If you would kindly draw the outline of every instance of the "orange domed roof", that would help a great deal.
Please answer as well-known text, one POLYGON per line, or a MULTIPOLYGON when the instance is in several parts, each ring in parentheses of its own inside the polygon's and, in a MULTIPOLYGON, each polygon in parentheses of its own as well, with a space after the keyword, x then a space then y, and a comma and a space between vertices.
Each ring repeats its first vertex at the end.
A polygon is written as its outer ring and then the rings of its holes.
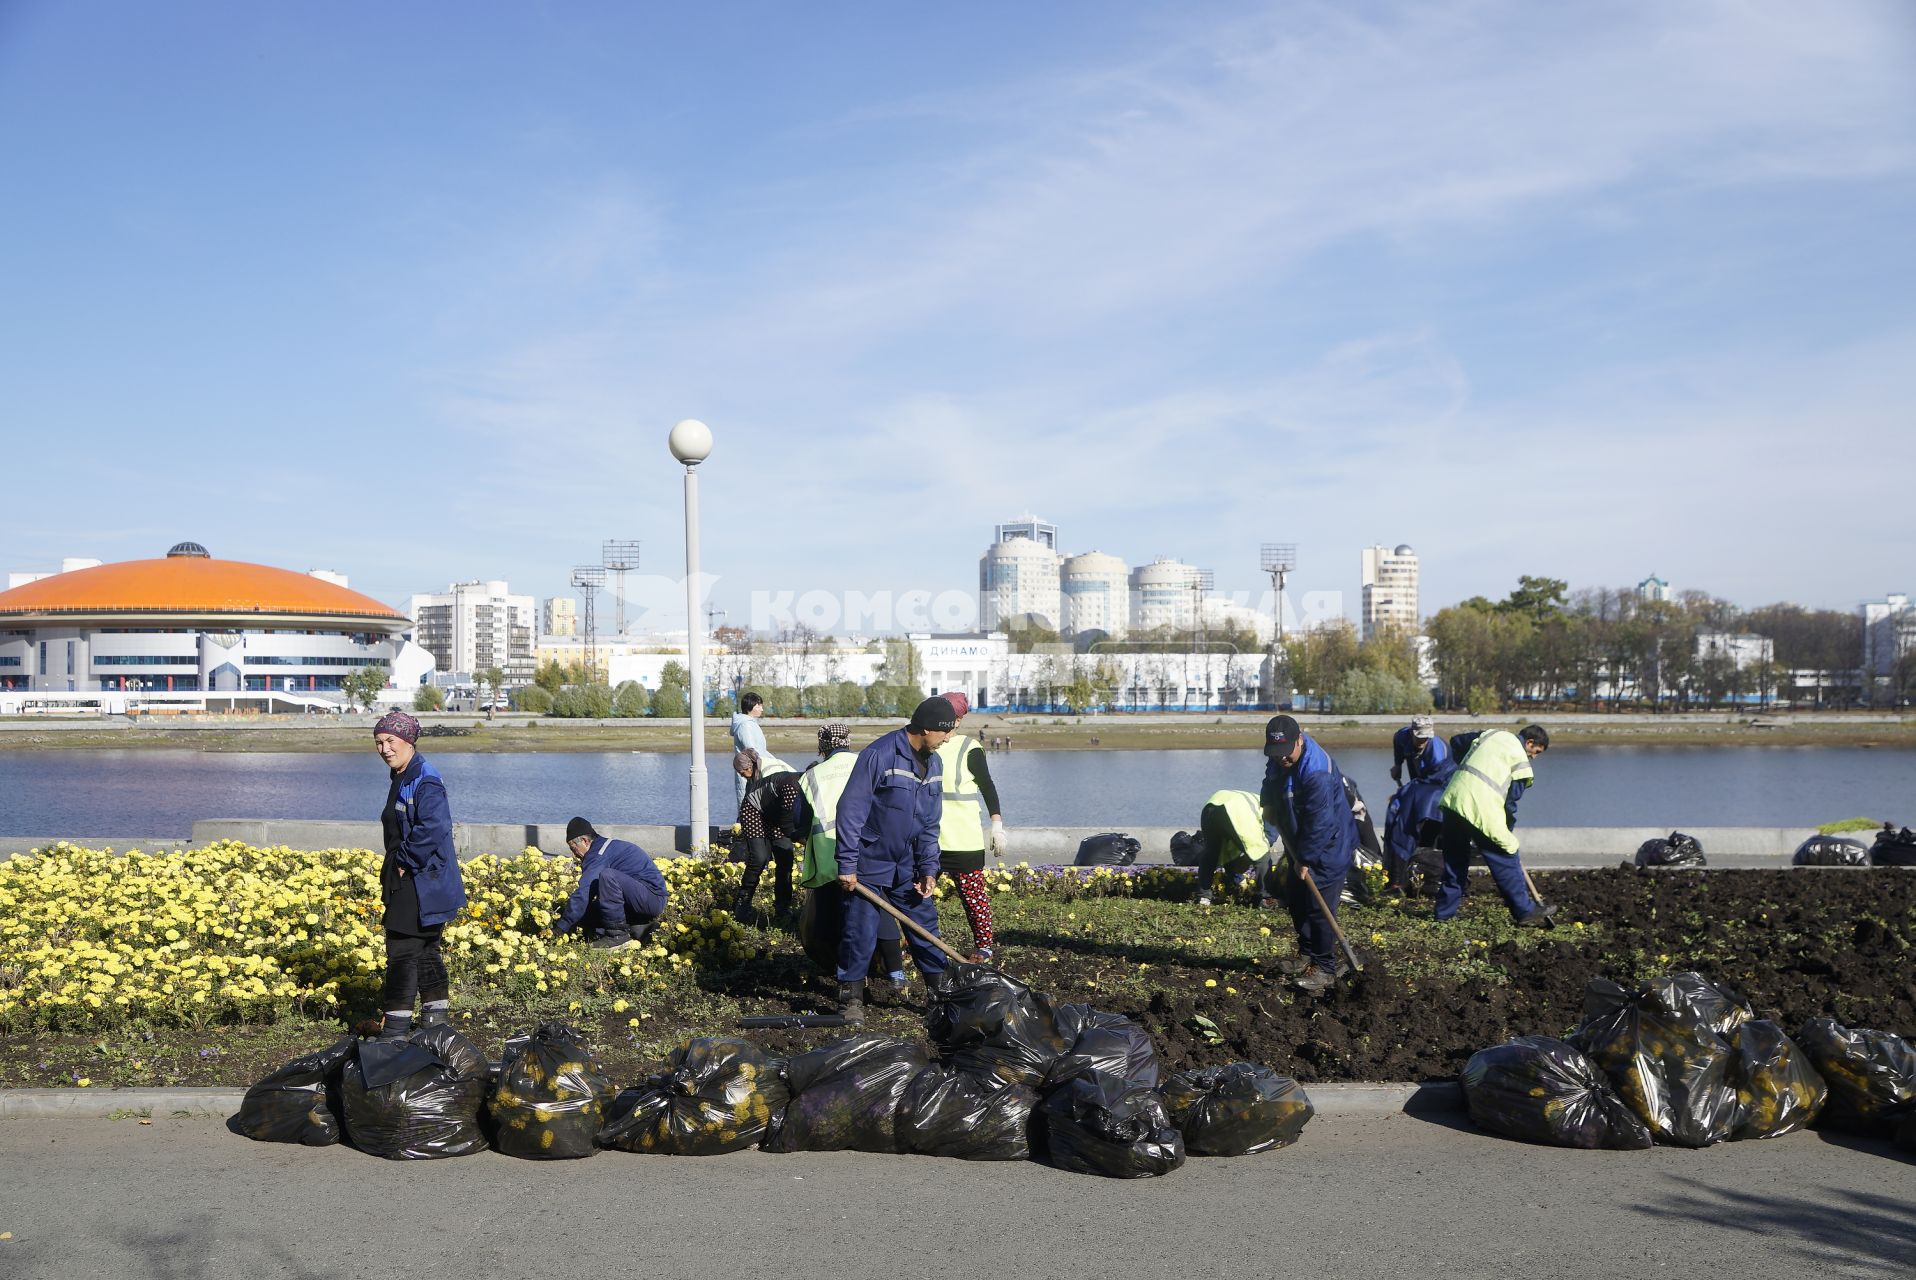
POLYGON ((176 551, 166 558, 120 562, 60 573, 0 593, 0 617, 16 618, 22 615, 63 615, 162 614, 330 617, 405 622, 406 616, 367 596, 310 575, 262 565, 212 559, 201 549, 195 554, 176 551))

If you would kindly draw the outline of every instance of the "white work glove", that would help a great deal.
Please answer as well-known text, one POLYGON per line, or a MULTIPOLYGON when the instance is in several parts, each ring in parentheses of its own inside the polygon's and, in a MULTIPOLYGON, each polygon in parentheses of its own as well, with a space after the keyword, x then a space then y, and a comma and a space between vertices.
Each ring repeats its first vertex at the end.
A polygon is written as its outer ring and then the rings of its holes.
POLYGON ((1002 817, 995 815, 991 819, 991 832, 990 839, 992 852, 1000 859, 1006 857, 1007 847, 1007 839, 1002 817))

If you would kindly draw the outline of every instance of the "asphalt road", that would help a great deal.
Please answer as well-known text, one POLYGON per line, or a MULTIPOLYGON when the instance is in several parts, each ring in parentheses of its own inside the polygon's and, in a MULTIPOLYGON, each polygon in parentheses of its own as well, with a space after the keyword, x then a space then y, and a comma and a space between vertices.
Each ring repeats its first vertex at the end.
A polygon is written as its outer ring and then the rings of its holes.
POLYGON ((676 1159, 605 1153, 585 1161, 536 1165, 490 1154, 434 1163, 387 1163, 344 1148, 312 1149, 251 1143, 209 1118, 9 1120, 0 1128, 0 1276, 12 1278, 441 1277, 830 1277, 1134 1280, 1157 1276, 1402 1277, 1907 1276, 1916 1253, 1916 1163, 1885 1145, 1807 1134, 1698 1151, 1587 1153, 1526 1146, 1478 1134, 1462 1117, 1319 1117, 1295 1148, 1241 1160, 1195 1160, 1165 1179, 1123 1183, 1033 1166, 845 1153, 676 1159))

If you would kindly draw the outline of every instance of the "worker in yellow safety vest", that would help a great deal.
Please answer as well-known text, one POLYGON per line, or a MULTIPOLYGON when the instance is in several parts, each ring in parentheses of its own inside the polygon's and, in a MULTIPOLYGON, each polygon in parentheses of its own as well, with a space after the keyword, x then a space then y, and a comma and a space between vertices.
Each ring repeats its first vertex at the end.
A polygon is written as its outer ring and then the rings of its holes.
POLYGON ((1473 857, 1481 855, 1488 865, 1497 889, 1520 927, 1551 928, 1556 909, 1532 898, 1518 853, 1518 841, 1513 831, 1517 802, 1534 780, 1533 760, 1549 748, 1549 735, 1541 725, 1528 725, 1517 733, 1495 729, 1479 735, 1461 760, 1438 801, 1440 828, 1438 847, 1444 862, 1434 917, 1445 921, 1458 914, 1467 891, 1468 874, 1473 857))
MULTIPOLYGON (((984 874, 987 842, 978 802, 982 799, 990 824, 989 851, 1002 859, 1008 846, 997 790, 989 774, 986 750, 978 740, 955 731, 937 750, 944 781, 944 801, 939 838, 941 875, 949 876, 957 886, 973 937, 973 949, 967 958, 974 963, 988 962, 994 953, 994 920, 984 874)), ((940 695, 953 707, 956 721, 961 721, 969 711, 968 695, 954 691, 940 695)))
POLYGON ((1258 793, 1228 789, 1214 792, 1201 810, 1199 825, 1200 847, 1197 869, 1197 905, 1213 905, 1213 881, 1220 868, 1233 877, 1254 869, 1261 898, 1265 896, 1265 873, 1269 868, 1269 853, 1276 836, 1276 828, 1266 825, 1258 793))

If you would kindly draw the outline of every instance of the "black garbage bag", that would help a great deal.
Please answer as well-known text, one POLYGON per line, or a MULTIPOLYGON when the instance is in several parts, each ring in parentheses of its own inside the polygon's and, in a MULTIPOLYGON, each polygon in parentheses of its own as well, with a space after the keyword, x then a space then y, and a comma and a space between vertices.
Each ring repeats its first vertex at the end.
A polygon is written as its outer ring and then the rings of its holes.
POLYGON ((910 1153, 974 1160, 1022 1160, 1030 1157, 1029 1131, 1032 1113, 1039 1101, 1038 1092, 1021 1085, 1005 1084, 993 1077, 981 1077, 934 1063, 920 1071, 903 1094, 898 1113, 897 1130, 902 1150, 910 1153))
POLYGON ((387 1159, 428 1159, 473 1154, 488 1147, 479 1119, 489 1085, 489 1065, 482 1051, 448 1026, 418 1029, 405 1041, 361 1040, 341 1071, 341 1090, 346 1137, 358 1149, 387 1159))
POLYGON ((342 1067, 353 1055, 359 1040, 349 1035, 327 1047, 302 1056, 265 1076, 247 1090, 235 1123, 240 1132, 254 1140, 321 1146, 337 1144, 342 1138, 340 1084, 342 1067))
POLYGON ((1170 858, 1173 865, 1195 867, 1200 863, 1202 852, 1202 842, 1200 838, 1187 831, 1180 830, 1173 835, 1169 843, 1170 858))
POLYGON ((888 1153, 901 1152, 898 1113, 906 1090, 931 1059, 916 1043, 869 1033, 834 1042, 789 1058, 785 1075, 791 1095, 784 1120, 765 1148, 782 1152, 848 1150, 888 1153))
POLYGON ((1141 849, 1141 842, 1125 833, 1102 833, 1085 838, 1079 845, 1074 861, 1074 866, 1128 866, 1134 864, 1141 849))
POLYGON ((1069 1048, 1049 998, 999 970, 982 965, 954 963, 931 983, 926 1026, 928 1036, 946 1065, 1034 1088, 1039 1086, 1057 1058, 1069 1048))
POLYGON ((496 1147, 502 1154, 529 1159, 578 1159, 596 1154, 595 1138, 605 1121, 606 1107, 616 1092, 603 1067, 577 1030, 563 1023, 550 1021, 540 1023, 532 1032, 515 1034, 506 1041, 497 1080, 487 1107, 494 1122, 496 1147))
POLYGON ((1294 1080, 1257 1063, 1239 1062, 1222 1066, 1202 1068, 1172 1075, 1159 1090, 1172 1124, 1181 1132, 1188 1154, 1204 1156, 1243 1156, 1294 1144, 1315 1110, 1303 1088, 1294 1080))
POLYGON ((1155 1090, 1129 1085, 1119 1078, 1095 1076, 1075 1078, 1047 1094, 1040 1108, 1042 1145, 1046 1158, 1057 1167, 1071 1171, 1121 1178, 1159 1177, 1180 1167, 1186 1158, 1183 1138, 1166 1113, 1164 1103, 1155 1090))
POLYGON ((1098 1010, 1086 1004, 1070 1003, 1055 1006, 1056 1023, 1067 1048, 1046 1073, 1045 1088, 1051 1088, 1083 1075, 1099 1073, 1124 1080, 1133 1086, 1156 1087, 1161 1077, 1156 1046, 1144 1028, 1124 1015, 1098 1010))
POLYGON ((1632 993, 1605 979, 1589 983, 1584 1001, 1588 1021, 1570 1038, 1607 1076, 1620 1095, 1661 1142, 1688 1147, 1703 1147, 1728 1139, 1742 1117, 1730 1073, 1735 1056, 1717 1026, 1745 1020, 1736 1016, 1735 997, 1694 974, 1681 974, 1648 983, 1632 993))
POLYGON ((635 1088, 622 1092, 611 1107, 611 1119, 597 1135, 600 1146, 637 1153, 690 1156, 718 1155, 761 1144, 780 1124, 790 1097, 783 1073, 783 1062, 747 1039, 724 1037, 690 1039, 672 1051, 665 1068, 635 1088))
MULTIPOLYGON (((1741 994, 1723 982, 1706 978, 1695 972, 1686 971, 1668 975, 1649 984, 1666 1007, 1703 1025, 1727 1041, 1737 1028, 1754 1019, 1754 1010, 1741 994)), ((1592 992, 1599 989, 1599 983, 1593 982, 1586 987, 1586 1014, 1603 1011, 1613 1005, 1611 998, 1599 994, 1597 1010, 1591 1007, 1592 992)), ((1614 988, 1615 984, 1603 983, 1603 987, 1614 988)))
POLYGON ((1803 842, 1797 849, 1793 857, 1793 866, 1867 866, 1870 862, 1870 849, 1857 840, 1831 836, 1817 835, 1803 842))
POLYGON ((1900 1036, 1882 1031, 1847 1028, 1828 1016, 1808 1019, 1796 1039, 1829 1088, 1822 1119, 1867 1135, 1890 1136, 1900 1112, 1916 1109, 1916 1050, 1900 1036))
POLYGON ((1649 840, 1640 845, 1635 856, 1635 866, 1642 867, 1700 868, 1708 865, 1699 841, 1680 832, 1672 832, 1668 837, 1649 840))
POLYGON ((1479 1126, 1494 1133, 1528 1142, 1589 1150, 1643 1150, 1654 1144, 1650 1128, 1614 1091, 1603 1071, 1571 1043, 1547 1036, 1525 1036, 1478 1052, 1467 1061, 1461 1080, 1470 1116, 1479 1126))
POLYGON ((1906 827, 1896 831, 1887 824, 1878 834, 1868 854, 1870 864, 1874 866, 1894 866, 1903 867, 1916 866, 1916 833, 1906 827))
POLYGON ((1730 1039, 1736 1055, 1731 1077, 1743 1115, 1731 1136, 1737 1140, 1777 1137, 1811 1125, 1826 1102, 1827 1087, 1805 1052, 1773 1021, 1752 1019, 1737 1026, 1730 1039))

